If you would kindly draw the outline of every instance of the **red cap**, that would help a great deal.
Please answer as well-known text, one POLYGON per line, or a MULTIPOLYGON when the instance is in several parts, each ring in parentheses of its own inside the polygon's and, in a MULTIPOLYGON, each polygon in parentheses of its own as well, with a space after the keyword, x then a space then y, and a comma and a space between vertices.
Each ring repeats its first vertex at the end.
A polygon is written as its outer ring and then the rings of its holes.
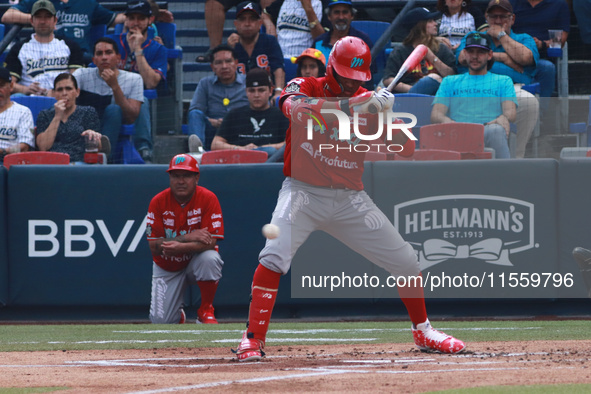
POLYGON ((192 172, 199 173, 199 166, 197 160, 193 156, 186 154, 178 154, 171 159, 169 166, 168 172, 175 170, 183 170, 192 172))

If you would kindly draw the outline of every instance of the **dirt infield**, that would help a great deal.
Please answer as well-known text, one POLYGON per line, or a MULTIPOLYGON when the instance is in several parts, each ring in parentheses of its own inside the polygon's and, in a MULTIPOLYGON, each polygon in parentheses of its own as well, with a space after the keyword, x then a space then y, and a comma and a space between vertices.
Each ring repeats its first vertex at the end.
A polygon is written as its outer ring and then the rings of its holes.
POLYGON ((463 354, 454 356, 419 352, 410 344, 372 345, 272 346, 267 349, 267 358, 257 363, 237 363, 228 348, 128 350, 17 352, 0 353, 0 387, 36 387, 65 386, 71 389, 62 392, 106 393, 199 392, 215 390, 225 392, 369 392, 383 391, 409 393, 478 386, 585 383, 591 384, 591 341, 536 341, 532 342, 481 342, 469 344, 469 350, 463 354))

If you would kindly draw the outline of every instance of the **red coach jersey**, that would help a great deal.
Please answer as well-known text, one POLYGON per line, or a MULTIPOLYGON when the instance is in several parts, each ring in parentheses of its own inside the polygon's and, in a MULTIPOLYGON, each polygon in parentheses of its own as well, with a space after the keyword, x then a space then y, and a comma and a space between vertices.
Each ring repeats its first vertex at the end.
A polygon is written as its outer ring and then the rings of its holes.
MULTIPOLYGON (((363 174, 365 154, 353 150, 347 151, 352 145, 351 141, 338 140, 335 136, 338 131, 338 126, 337 122, 327 124, 329 131, 325 133, 314 132, 312 140, 307 138, 305 118, 301 122, 297 122, 297 115, 293 116, 284 110, 284 114, 290 118, 290 126, 286 134, 286 144, 284 160, 284 175, 317 186, 363 190, 363 184, 361 180, 363 174), (321 145, 334 145, 335 149, 319 149, 321 145)), ((306 77, 292 79, 283 90, 281 98, 282 103, 288 96, 301 96, 313 98, 336 98, 326 86, 325 78, 306 77)), ((377 122, 373 122, 364 115, 359 115, 360 133, 362 128, 374 128, 369 123, 377 128, 377 122)), ((361 86, 353 96, 357 96, 368 91, 361 86)))
MULTIPOLYGON (((192 199, 183 207, 176 201, 169 188, 159 193, 151 200, 147 216, 147 225, 146 232, 148 241, 164 238, 172 238, 189 233, 194 230, 201 229, 207 227, 213 238, 220 240, 224 238, 224 228, 221 207, 215 194, 204 187, 197 186, 192 199)), ((155 264, 168 271, 179 271, 187 266, 193 255, 171 256, 161 256, 153 256, 155 264)))

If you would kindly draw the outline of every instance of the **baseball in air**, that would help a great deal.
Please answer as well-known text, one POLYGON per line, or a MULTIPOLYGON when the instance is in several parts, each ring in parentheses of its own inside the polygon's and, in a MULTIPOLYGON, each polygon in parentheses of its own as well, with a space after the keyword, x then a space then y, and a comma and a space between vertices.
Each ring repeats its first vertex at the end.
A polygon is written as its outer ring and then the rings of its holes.
POLYGON ((265 224, 262 228, 262 233, 266 239, 274 239, 278 237, 280 232, 280 230, 278 226, 273 224, 265 224))

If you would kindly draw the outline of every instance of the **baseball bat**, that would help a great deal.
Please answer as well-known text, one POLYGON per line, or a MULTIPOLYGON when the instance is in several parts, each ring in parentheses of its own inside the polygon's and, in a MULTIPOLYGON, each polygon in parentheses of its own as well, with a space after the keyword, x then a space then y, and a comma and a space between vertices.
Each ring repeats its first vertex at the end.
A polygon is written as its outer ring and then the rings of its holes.
MULTIPOLYGON (((390 93, 407 71, 412 69, 416 67, 422 60, 428 52, 428 49, 425 45, 421 44, 414 49, 405 61, 398 72, 394 78, 386 88, 390 93)), ((369 113, 378 113, 378 107, 374 105, 368 107, 369 113)))

